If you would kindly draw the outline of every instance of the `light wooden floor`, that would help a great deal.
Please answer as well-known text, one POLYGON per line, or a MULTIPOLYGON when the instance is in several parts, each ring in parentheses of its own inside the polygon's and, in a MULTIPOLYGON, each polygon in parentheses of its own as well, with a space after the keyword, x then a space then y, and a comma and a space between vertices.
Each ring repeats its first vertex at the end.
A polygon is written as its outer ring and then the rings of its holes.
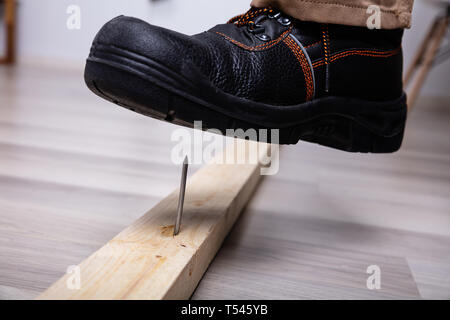
MULTIPOLYGON (((354 155, 304 143, 281 150, 281 169, 278 175, 265 178, 245 212, 231 233, 194 294, 193 299, 259 298, 312 299, 383 299, 450 298, 450 100, 427 98, 420 101, 410 117, 404 149, 393 155, 354 155), (368 290, 366 269, 370 264, 381 267, 381 290, 368 290)), ((69 265, 77 264, 178 186, 180 169, 170 162, 172 126, 133 113, 98 99, 85 88, 81 72, 30 66, 17 68, 0 67, 0 299, 33 298, 61 276, 69 265)))

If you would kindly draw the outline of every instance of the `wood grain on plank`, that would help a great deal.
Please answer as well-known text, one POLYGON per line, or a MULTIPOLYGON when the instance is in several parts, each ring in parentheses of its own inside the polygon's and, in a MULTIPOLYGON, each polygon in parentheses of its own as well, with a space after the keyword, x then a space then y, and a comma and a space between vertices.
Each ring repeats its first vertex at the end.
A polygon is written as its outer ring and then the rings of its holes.
MULTIPOLYGON (((40 299, 185 299, 190 297, 214 256, 245 205, 251 196, 260 178, 260 164, 248 163, 248 152, 236 154, 246 163, 242 164, 209 164, 200 170, 190 178, 187 185, 182 227, 179 236, 173 237, 173 226, 176 214, 178 190, 175 191, 79 265, 81 273, 81 286, 79 290, 69 289, 67 282, 72 275, 68 273, 37 298, 40 299)), ((259 144, 260 150, 267 153, 270 147, 265 144, 259 144)), ((255 142, 238 141, 235 145, 244 144, 247 148, 255 142)))

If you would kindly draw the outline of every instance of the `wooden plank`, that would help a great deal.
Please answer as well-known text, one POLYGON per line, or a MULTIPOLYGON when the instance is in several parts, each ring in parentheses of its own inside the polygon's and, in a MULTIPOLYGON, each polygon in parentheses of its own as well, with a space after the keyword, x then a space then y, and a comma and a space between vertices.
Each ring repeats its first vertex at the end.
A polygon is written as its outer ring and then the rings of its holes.
MULTIPOLYGON (((68 273, 37 298, 39 299, 185 299, 189 298, 242 210, 250 198, 260 178, 260 164, 248 163, 248 153, 237 153, 238 160, 247 162, 243 164, 209 164, 201 169, 189 179, 187 186, 183 222, 180 234, 173 238, 173 231, 177 208, 178 190, 175 191, 135 222, 80 264, 81 287, 77 290, 69 289, 66 282, 71 279, 68 273)), ((237 140, 237 147, 244 145, 248 149, 257 143, 237 140)), ((270 146, 266 144, 258 144, 260 153, 269 151, 270 146)))

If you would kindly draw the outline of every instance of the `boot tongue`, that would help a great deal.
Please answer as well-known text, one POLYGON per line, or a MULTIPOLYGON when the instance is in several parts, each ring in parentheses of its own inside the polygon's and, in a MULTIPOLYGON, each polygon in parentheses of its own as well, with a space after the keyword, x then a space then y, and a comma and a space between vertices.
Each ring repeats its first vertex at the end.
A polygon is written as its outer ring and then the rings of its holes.
POLYGON ((247 13, 237 16, 227 22, 231 24, 234 23, 238 26, 241 27, 253 22, 252 20, 263 14, 271 14, 275 13, 275 11, 272 7, 258 8, 252 7, 247 13))

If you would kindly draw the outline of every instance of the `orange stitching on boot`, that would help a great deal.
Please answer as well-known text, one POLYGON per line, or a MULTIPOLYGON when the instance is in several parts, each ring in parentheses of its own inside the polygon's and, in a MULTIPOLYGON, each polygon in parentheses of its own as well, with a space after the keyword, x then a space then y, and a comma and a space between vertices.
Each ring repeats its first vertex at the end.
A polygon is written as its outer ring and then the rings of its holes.
POLYGON ((314 84, 312 72, 313 72, 302 49, 298 45, 295 41, 290 38, 287 38, 284 40, 288 40, 294 48, 297 58, 300 58, 299 62, 301 63, 302 69, 306 77, 307 94, 306 101, 308 101, 313 99, 314 91, 314 84))
POLYGON ((220 32, 215 32, 218 34, 224 37, 229 41, 235 44, 244 49, 252 51, 259 51, 264 50, 276 45, 277 44, 282 41, 285 36, 291 31, 293 27, 291 26, 290 25, 289 29, 282 33, 278 38, 271 41, 267 43, 259 45, 252 47, 246 45, 236 40, 235 40, 228 36, 220 32))
POLYGON ((370 56, 373 57, 383 57, 385 58, 390 57, 398 53, 400 49, 400 47, 390 51, 382 51, 362 50, 352 50, 346 51, 336 54, 332 56, 331 61, 333 61, 352 55, 370 56))
POLYGON ((325 65, 325 64, 324 60, 320 60, 318 61, 317 61, 312 64, 313 65, 313 69, 314 68, 325 65))
MULTIPOLYGON (((382 51, 368 50, 356 49, 344 51, 336 54, 332 55, 330 61, 333 62, 340 59, 350 56, 354 55, 374 57, 377 58, 388 58, 398 54, 402 47, 398 47, 398 48, 388 51, 382 51)), ((327 63, 322 59, 320 60, 316 61, 312 64, 314 68, 319 67, 327 63)))
POLYGON ((305 78, 306 88, 306 101, 310 101, 313 97, 314 93, 314 85, 313 81, 312 70, 309 65, 302 49, 298 45, 295 41, 288 37, 283 41, 290 49, 293 52, 300 64, 305 78))
POLYGON ((326 24, 323 28, 322 35, 323 44, 324 48, 324 52, 325 64, 328 64, 329 62, 329 40, 328 27, 326 24))

